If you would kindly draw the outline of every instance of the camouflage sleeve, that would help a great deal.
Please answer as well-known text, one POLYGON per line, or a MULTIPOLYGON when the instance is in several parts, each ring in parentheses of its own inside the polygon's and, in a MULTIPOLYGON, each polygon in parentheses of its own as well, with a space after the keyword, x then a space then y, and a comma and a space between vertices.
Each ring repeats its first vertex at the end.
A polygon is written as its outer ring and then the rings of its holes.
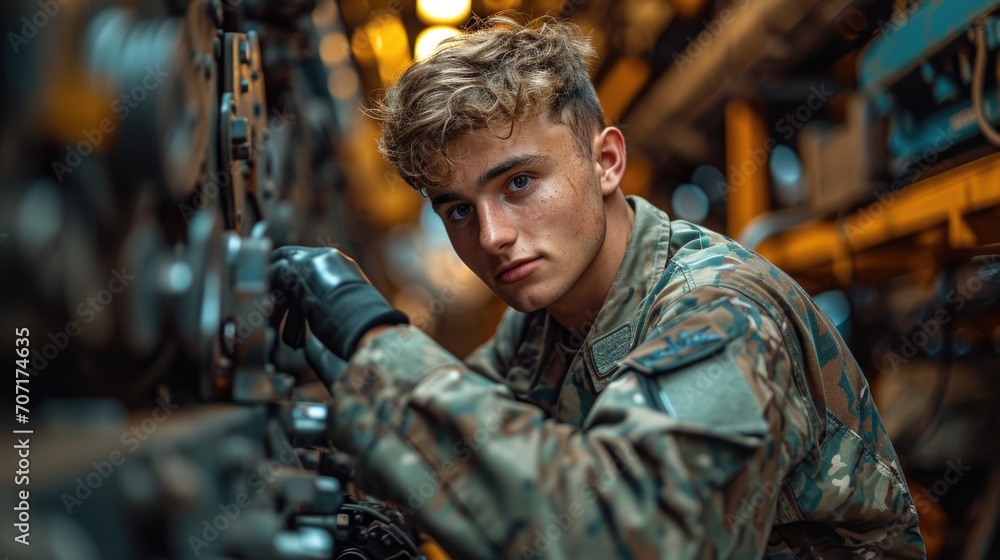
POLYGON ((356 354, 343 378, 335 382, 331 419, 332 442, 358 458, 359 486, 374 495, 396 502, 455 558, 751 558, 763 554, 775 510, 778 491, 775 483, 807 441, 799 398, 790 381, 790 362, 775 324, 744 299, 718 289, 699 289, 686 300, 684 315, 667 318, 625 361, 620 374, 600 395, 582 428, 549 420, 539 408, 516 401, 508 388, 476 374, 414 327, 400 326, 382 333, 356 354))
POLYGON ((506 378, 506 373, 510 366, 516 346, 525 323, 527 316, 512 309, 508 308, 504 313, 493 337, 473 351, 464 361, 467 367, 490 379, 501 382, 506 378))

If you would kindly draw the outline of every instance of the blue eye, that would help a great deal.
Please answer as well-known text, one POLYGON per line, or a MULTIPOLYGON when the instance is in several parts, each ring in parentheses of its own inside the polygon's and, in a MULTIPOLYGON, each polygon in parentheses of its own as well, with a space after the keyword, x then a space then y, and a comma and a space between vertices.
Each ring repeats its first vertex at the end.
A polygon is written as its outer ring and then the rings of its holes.
POLYGON ((526 175, 518 175, 513 177, 508 184, 511 190, 516 191, 520 191, 525 189, 532 183, 532 178, 526 175))
POLYGON ((460 204, 453 207, 448 213, 451 220, 457 221, 463 219, 472 213, 472 209, 471 205, 465 204, 460 204))

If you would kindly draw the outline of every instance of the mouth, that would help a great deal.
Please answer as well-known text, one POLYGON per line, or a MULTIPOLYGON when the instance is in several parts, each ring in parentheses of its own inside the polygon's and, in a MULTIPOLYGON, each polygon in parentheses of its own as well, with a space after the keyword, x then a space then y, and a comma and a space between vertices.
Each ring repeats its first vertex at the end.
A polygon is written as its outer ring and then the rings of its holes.
POLYGON ((530 259, 524 259, 513 262, 501 268, 499 272, 495 275, 495 279, 504 284, 510 284, 522 280, 536 270, 541 263, 541 258, 537 257, 530 259))

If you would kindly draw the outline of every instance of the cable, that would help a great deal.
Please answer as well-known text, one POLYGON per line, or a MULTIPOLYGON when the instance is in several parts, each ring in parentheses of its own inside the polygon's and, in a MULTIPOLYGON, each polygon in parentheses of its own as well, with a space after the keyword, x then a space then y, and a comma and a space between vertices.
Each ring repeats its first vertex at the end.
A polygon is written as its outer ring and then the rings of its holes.
POLYGON ((975 24, 976 44, 976 56, 974 70, 972 93, 972 102, 977 122, 985 138, 995 145, 1000 146, 1000 133, 987 120, 983 110, 982 102, 985 77, 987 48, 985 34, 986 20, 984 17, 975 24))
POLYGON ((409 546, 413 554, 420 556, 420 552, 419 548, 402 527, 398 526, 384 514, 371 507, 359 504, 343 504, 340 509, 348 511, 361 511, 370 515, 382 523, 386 526, 386 530, 390 531, 402 540, 405 544, 409 546))

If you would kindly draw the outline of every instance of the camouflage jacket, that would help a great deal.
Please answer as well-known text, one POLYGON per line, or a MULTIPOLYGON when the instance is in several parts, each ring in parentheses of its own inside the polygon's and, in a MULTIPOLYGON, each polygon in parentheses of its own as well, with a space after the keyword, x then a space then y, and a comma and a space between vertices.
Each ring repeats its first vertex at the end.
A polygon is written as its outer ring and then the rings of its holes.
POLYGON ((492 558, 924 558, 915 509, 897 459, 857 363, 829 321, 797 284, 767 261, 722 235, 667 216, 641 198, 629 197, 637 215, 624 260, 604 305, 584 333, 567 332, 543 310, 528 314, 507 311, 494 337, 462 363, 414 327, 392 327, 355 354, 343 378, 335 382, 331 419, 333 443, 357 457, 360 488, 397 503, 455 559, 492 558))

